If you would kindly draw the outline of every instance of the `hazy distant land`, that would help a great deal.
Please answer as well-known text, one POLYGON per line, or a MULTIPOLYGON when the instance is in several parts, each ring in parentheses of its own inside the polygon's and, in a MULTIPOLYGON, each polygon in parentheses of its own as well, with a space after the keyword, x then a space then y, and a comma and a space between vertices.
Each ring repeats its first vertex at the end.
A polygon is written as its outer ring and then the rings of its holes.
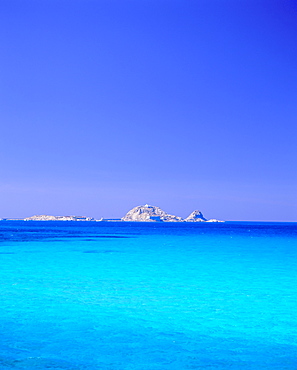
MULTIPOLYGON (((184 219, 178 216, 169 214, 164 211, 159 207, 146 204, 143 206, 139 206, 135 207, 128 212, 127 212, 125 216, 119 219, 96 219, 91 217, 81 216, 63 216, 41 215, 36 215, 22 219, 17 220, 32 221, 98 221, 117 221, 140 222, 225 222, 214 219, 206 219, 203 215, 201 211, 197 210, 193 211, 189 216, 184 219)), ((16 220, 14 219, 1 219, 4 220, 16 220)))

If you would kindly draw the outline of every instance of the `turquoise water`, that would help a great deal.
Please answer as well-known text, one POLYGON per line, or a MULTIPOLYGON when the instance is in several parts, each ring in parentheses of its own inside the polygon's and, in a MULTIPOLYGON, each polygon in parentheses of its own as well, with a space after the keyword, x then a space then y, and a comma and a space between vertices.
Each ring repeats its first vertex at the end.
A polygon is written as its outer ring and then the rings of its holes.
POLYGON ((113 370, 256 369, 297 369, 297 223, 225 223, 221 224, 69 222, 34 222, 0 221, 0 257, 1 261, 0 280, 0 369, 92 369, 113 370))

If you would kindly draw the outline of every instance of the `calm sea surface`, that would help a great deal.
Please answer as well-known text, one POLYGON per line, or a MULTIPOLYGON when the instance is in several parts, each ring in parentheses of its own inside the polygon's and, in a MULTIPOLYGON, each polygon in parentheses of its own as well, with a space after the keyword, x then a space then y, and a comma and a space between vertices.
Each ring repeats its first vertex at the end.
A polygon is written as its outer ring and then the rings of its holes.
POLYGON ((0 369, 64 369, 141 370, 232 369, 297 370, 297 223, 221 223, 217 224, 84 222, 38 222, 0 221, 0 369))

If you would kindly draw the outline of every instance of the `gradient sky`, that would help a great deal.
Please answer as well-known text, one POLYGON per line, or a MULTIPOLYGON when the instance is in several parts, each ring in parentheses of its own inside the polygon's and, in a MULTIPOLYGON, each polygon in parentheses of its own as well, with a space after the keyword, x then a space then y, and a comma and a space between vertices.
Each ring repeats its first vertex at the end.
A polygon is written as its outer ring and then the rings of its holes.
POLYGON ((195 209, 201 210, 207 218, 230 220, 258 220, 297 221, 297 2, 282 0, 105 0, 0 0, 0 120, 1 124, 0 167, 0 217, 26 217, 34 214, 73 215, 114 218, 121 217, 134 206, 147 203, 159 206, 166 211, 184 217, 195 209))

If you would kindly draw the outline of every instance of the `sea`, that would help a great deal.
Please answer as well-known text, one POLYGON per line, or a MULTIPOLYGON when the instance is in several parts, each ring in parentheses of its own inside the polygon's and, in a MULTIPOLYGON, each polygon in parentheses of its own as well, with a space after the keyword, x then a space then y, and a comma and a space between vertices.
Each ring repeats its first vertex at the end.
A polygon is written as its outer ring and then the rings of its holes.
POLYGON ((111 370, 187 370, 192 369, 227 370, 297 370, 297 223, 267 223, 245 222, 205 223, 170 223, 50 221, 0 221, 0 369, 111 370))

